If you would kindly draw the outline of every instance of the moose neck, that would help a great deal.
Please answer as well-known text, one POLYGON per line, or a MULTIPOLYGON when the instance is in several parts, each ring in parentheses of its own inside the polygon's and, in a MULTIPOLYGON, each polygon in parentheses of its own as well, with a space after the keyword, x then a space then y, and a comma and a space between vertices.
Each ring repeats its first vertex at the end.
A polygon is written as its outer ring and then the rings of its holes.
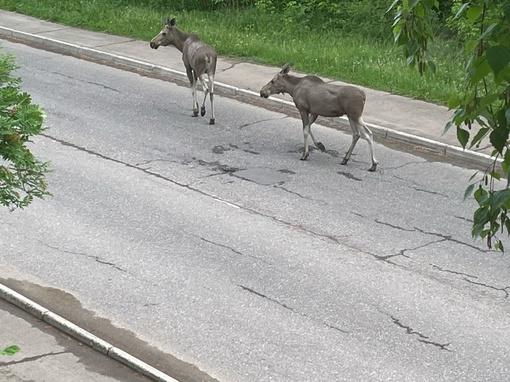
POLYGON ((282 77, 284 79, 285 91, 287 93, 292 97, 295 89, 302 79, 301 77, 298 77, 287 74, 286 76, 282 77))
POLYGON ((183 52, 184 46, 185 41, 189 38, 193 36, 193 34, 187 33, 181 31, 176 28, 174 28, 174 30, 176 38, 174 42, 175 47, 180 51, 183 52))

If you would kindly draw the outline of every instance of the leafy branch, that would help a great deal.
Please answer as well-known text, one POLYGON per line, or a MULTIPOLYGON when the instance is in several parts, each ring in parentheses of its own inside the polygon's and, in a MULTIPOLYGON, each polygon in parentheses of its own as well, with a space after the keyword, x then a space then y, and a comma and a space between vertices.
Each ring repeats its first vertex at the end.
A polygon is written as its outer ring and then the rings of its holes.
POLYGON ((37 160, 27 146, 32 136, 39 134, 44 130, 43 125, 45 114, 40 106, 32 103, 30 95, 20 89, 21 80, 10 75, 10 72, 17 68, 12 55, 0 55, 0 205, 8 206, 10 209, 27 207, 35 197, 42 198, 46 195, 50 195, 47 189, 44 176, 49 171, 49 163, 37 160))

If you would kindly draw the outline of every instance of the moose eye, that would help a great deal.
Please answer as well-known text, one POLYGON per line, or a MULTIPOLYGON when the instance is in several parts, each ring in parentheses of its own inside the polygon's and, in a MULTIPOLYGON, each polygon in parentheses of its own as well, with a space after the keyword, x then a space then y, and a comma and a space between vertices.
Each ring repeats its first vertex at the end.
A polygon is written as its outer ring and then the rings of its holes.
POLYGON ((163 31, 162 36, 166 36, 166 34, 168 33, 164 32, 163 31))
POLYGON ((271 84, 274 84, 275 82, 274 78, 273 80, 270 81, 271 84))

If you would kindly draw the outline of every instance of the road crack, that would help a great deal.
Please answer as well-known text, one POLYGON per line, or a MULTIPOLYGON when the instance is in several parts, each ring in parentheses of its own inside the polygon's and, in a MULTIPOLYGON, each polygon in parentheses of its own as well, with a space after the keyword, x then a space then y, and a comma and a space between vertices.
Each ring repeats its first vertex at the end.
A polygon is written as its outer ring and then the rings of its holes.
POLYGON ((312 198, 305 196, 302 195, 296 192, 290 190, 280 185, 275 185, 272 187, 277 188, 283 190, 293 195, 295 195, 301 198, 309 200, 313 200, 312 198))
POLYGON ((7 366, 16 365, 29 362, 37 361, 44 358, 52 356, 60 355, 65 354, 72 354, 68 351, 63 351, 59 352, 55 352, 47 353, 29 357, 24 358, 20 360, 7 362, 2 362, 0 366, 1 367, 7 366))
POLYGON ((413 335, 420 337, 416 340, 423 343, 432 345, 444 350, 451 352, 452 351, 446 347, 452 344, 449 343, 443 344, 433 341, 431 341, 429 337, 415 330, 411 327, 402 323, 400 320, 395 317, 391 315, 389 315, 394 324, 401 328, 406 330, 406 334, 413 335))
POLYGON ((188 233, 191 236, 193 236, 205 242, 228 250, 238 255, 245 257, 249 257, 263 262, 267 264, 271 264, 271 263, 265 260, 255 256, 243 253, 237 250, 232 247, 219 243, 213 241, 199 236, 188 233))
POLYGON ((464 278, 464 280, 472 284, 473 284, 487 288, 494 290, 499 291, 504 293, 504 298, 508 299, 509 295, 510 286, 502 288, 500 288, 490 285, 478 282, 476 282, 466 278, 464 278))
POLYGON ((461 272, 455 271, 450 270, 442 268, 434 264, 431 264, 433 269, 436 269, 440 271, 454 274, 468 277, 477 279, 479 277, 472 275, 461 272))
POLYGON ((393 257, 400 256, 410 259, 411 257, 406 255, 405 252, 418 250, 424 248, 433 244, 439 243, 447 240, 445 239, 440 239, 438 240, 429 242, 419 246, 412 248, 408 248, 400 250, 399 253, 391 255, 383 256, 379 256, 380 260, 385 260, 393 257))
POLYGON ((255 121, 253 122, 249 122, 241 125, 238 127, 240 131, 241 130, 244 128, 252 126, 258 124, 275 120, 279 120, 284 119, 289 117, 287 116, 283 116, 283 117, 275 118, 271 118, 260 120, 255 121))
POLYGON ((128 273, 128 271, 122 268, 121 268, 114 263, 101 259, 99 256, 87 254, 87 253, 71 251, 63 249, 59 247, 53 246, 49 244, 37 239, 38 242, 47 247, 62 253, 75 255, 84 257, 95 260, 98 263, 110 266, 122 272, 128 273))
MULTIPOLYGON (((168 177, 141 167, 116 159, 64 140, 42 133, 41 136, 50 139, 63 145, 78 150, 105 160, 125 166, 128 168, 143 172, 145 174, 162 180, 183 188, 197 193, 212 199, 222 202, 227 201, 192 186, 192 184, 188 184, 177 181, 168 177)), ((341 240, 341 238, 347 238, 348 235, 336 236, 315 231, 312 229, 280 219, 275 216, 260 212, 242 205, 230 202, 227 203, 246 212, 272 220, 287 227, 291 228, 316 237, 317 238, 333 242, 355 251, 361 253, 371 256, 377 259, 383 260, 380 256, 364 250, 341 240)), ((223 167, 219 165, 221 171, 229 174, 236 169, 227 166, 223 167)), ((384 260, 391 264, 399 267, 401 266, 390 261, 384 260)), ((201 161, 205 164, 209 163, 201 161)), ((218 164, 216 161, 214 164, 218 164)))
POLYGON ((86 81, 79 78, 67 75, 57 72, 53 72, 51 73, 60 76, 65 77, 69 79, 88 84, 101 87, 105 89, 109 90, 119 93, 121 92, 117 89, 109 87, 103 84, 89 81, 86 81))
POLYGON ((237 286, 250 293, 252 293, 259 297, 261 297, 271 302, 275 303, 284 308, 290 311, 295 314, 297 314, 308 319, 311 319, 315 321, 320 321, 324 325, 329 328, 340 332, 345 334, 349 334, 349 332, 329 323, 325 321, 318 320, 305 314, 298 312, 293 308, 277 300, 266 295, 256 291, 251 288, 238 284, 237 286))
MULTIPOLYGON (((460 240, 454 238, 450 235, 443 234, 434 232, 426 231, 417 227, 413 227, 412 229, 399 226, 384 222, 378 219, 373 219, 376 223, 390 227, 399 230, 407 232, 417 232, 421 233, 425 235, 438 237, 442 240, 438 240, 437 242, 447 241, 469 247, 483 253, 489 253, 491 250, 485 250, 474 245, 466 243, 460 240)), ((431 244, 433 243, 428 243, 431 244)))

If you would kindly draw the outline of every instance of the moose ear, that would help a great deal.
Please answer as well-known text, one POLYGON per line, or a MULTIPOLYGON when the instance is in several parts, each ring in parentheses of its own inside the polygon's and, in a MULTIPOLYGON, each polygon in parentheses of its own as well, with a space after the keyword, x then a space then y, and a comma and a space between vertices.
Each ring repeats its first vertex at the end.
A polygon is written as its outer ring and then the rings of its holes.
POLYGON ((174 18, 173 17, 170 21, 170 26, 174 26, 176 23, 176 19, 174 18))
POLYGON ((164 24, 166 26, 168 26, 170 22, 168 16, 166 19, 165 17, 164 24))
POLYGON ((288 62, 286 62, 283 66, 280 73, 283 74, 287 74, 290 70, 290 63, 288 62))

